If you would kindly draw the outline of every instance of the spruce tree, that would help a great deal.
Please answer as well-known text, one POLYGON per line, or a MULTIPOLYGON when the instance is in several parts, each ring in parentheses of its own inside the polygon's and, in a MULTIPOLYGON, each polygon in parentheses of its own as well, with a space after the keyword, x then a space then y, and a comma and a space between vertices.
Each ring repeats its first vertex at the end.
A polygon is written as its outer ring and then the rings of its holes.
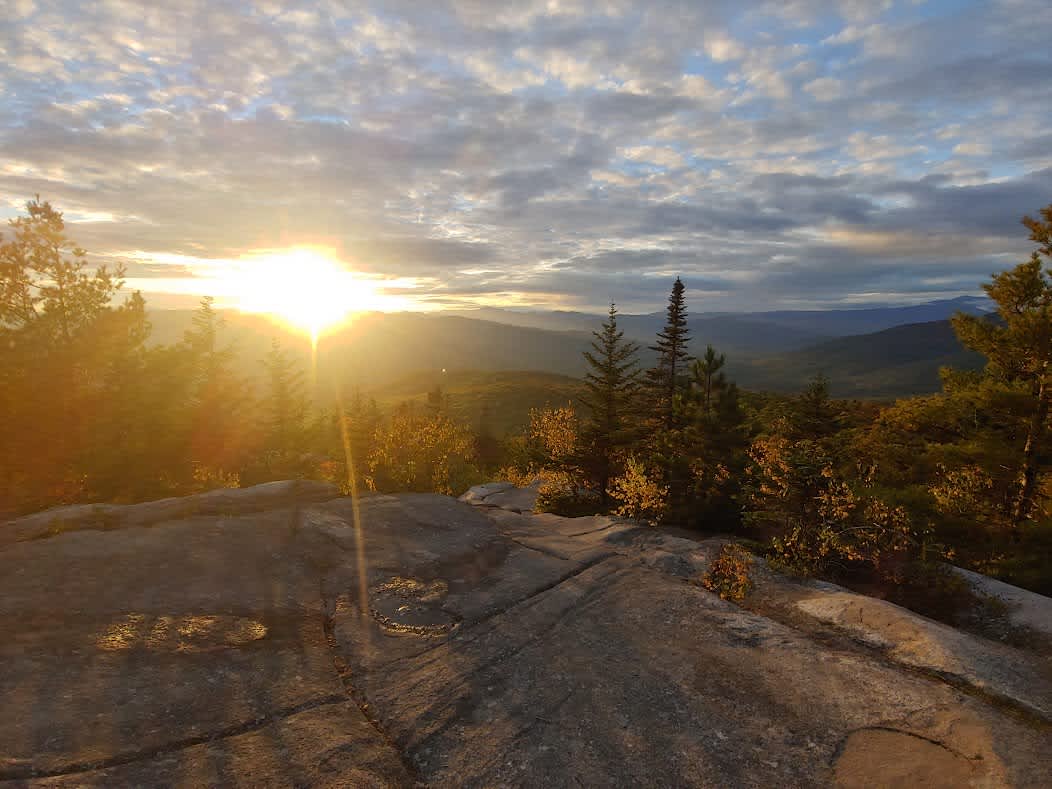
POLYGON ((637 344, 624 339, 624 332, 617 327, 617 307, 611 302, 607 319, 602 325, 602 331, 593 332, 592 350, 583 352, 590 369, 585 377, 586 393, 582 399, 592 413, 584 431, 584 437, 592 450, 591 463, 594 479, 605 501, 607 497, 607 490, 618 451, 633 443, 634 435, 630 421, 632 404, 638 389, 637 355, 639 348, 637 344))
POLYGON ((687 350, 690 337, 688 331, 684 295, 685 287, 677 276, 669 299, 666 324, 663 330, 658 333, 656 345, 648 347, 659 355, 656 365, 647 372, 647 382, 653 393, 659 421, 664 427, 673 427, 676 420, 676 394, 687 371, 687 363, 690 358, 687 350))

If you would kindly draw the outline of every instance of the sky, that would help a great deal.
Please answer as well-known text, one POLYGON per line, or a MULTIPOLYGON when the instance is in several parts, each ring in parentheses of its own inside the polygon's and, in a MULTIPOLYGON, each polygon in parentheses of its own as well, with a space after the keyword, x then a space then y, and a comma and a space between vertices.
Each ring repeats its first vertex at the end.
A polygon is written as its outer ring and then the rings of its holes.
MULTIPOLYGON (((746 310, 914 303, 978 292, 991 273, 1023 261, 1033 246, 1019 220, 1052 202, 1052 4, 1046 0, 778 0, 774 2, 386 0, 382 2, 132 2, 124 0, 0 0, 0 219, 16 216, 36 193, 66 213, 70 234, 99 262, 120 263, 153 307, 190 304, 213 287, 217 273, 291 247, 318 247, 395 306, 428 309, 477 305, 597 310, 613 300, 628 313, 661 309, 675 275, 684 278, 691 310, 746 310)), ((299 258, 286 261, 292 279, 299 258)))

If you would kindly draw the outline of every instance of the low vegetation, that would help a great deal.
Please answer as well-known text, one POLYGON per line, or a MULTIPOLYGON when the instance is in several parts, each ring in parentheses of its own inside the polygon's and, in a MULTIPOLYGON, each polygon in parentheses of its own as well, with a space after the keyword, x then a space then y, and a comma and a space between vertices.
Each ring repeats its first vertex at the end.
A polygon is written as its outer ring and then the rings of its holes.
POLYGON ((745 599, 754 586, 751 574, 753 556, 743 547, 734 543, 729 543, 722 548, 720 553, 713 561, 710 569, 702 579, 702 585, 707 589, 716 593, 723 599, 739 602, 745 599))
MULTIPOLYGON (((1037 248, 1029 261, 994 275, 986 290, 999 312, 994 318, 959 315, 952 324, 962 344, 986 361, 982 370, 942 370, 942 392, 884 403, 833 399, 820 375, 796 396, 741 391, 726 375, 726 358, 711 347, 693 359, 684 286, 677 280, 670 295, 665 326, 649 349, 656 362, 640 370, 640 347, 625 339, 614 304, 593 338, 584 380, 504 377, 500 397, 489 397, 478 380, 436 375, 424 395, 420 381, 378 403, 347 380, 333 401, 314 402, 306 371, 277 343, 258 361, 258 375, 246 376, 220 316, 206 298, 182 338, 166 344, 152 343, 142 295, 121 296, 122 270, 88 265, 86 255, 67 237, 61 213, 37 199, 0 240, 0 415, 6 430, 0 449, 0 515, 11 516, 59 504, 95 501, 127 502, 292 477, 327 479, 351 491, 432 491, 456 495, 473 483, 501 476, 522 483, 540 480, 542 508, 566 514, 608 513, 744 538, 791 571, 869 587, 893 599, 943 599, 950 608, 961 595, 932 568, 951 561, 1044 593, 1052 593, 1052 448, 1049 437, 1052 390, 1052 286, 1046 260, 1052 256, 1052 205, 1025 223, 1037 248)), ((720 558, 708 583, 733 600, 745 589, 743 557, 731 550, 720 558)))

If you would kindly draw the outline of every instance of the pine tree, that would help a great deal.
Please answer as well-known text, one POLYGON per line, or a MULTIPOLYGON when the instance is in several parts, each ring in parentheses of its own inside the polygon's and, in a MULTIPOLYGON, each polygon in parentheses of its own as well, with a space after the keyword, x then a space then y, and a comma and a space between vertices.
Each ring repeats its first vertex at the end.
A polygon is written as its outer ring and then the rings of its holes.
POLYGON ((986 375, 1001 384, 1023 390, 1028 400, 1029 417, 1020 432, 1024 438, 1018 457, 1018 490, 1011 514, 1012 525, 1017 526, 1032 515, 1037 498, 1040 469, 1048 460, 1049 414, 1052 407, 1052 272, 1044 270, 1041 255, 1052 258, 1052 205, 1042 209, 1043 222, 1026 216, 1022 222, 1031 230, 1030 239, 1042 245, 1028 261, 1008 271, 996 274, 984 290, 996 304, 1000 320, 996 322, 981 317, 959 314, 953 318, 954 329, 963 345, 988 357, 986 375))
POLYGON ((722 354, 718 355, 712 346, 708 344, 704 357, 694 361, 691 369, 695 384, 699 389, 699 394, 703 411, 707 412, 712 408, 714 391, 719 389, 725 384, 725 375, 720 371, 724 366, 727 358, 722 354))
POLYGON ((596 484, 603 498, 607 498, 607 488, 613 473, 617 453, 632 443, 635 437, 630 421, 632 405, 638 390, 637 354, 639 349, 638 345, 624 339, 624 332, 617 327, 617 307, 611 302, 607 319, 602 325, 602 331, 593 332, 592 350, 583 352, 590 369, 585 378, 586 393, 582 399, 592 414, 584 429, 584 437, 591 451, 590 462, 596 484))
POLYGON ((676 422, 676 396, 687 370, 687 363, 690 358, 687 350, 690 337, 688 331, 684 295, 685 287, 677 276, 669 299, 666 324, 663 330, 658 333, 656 345, 648 347, 659 355, 655 367, 647 371, 647 382, 653 393, 659 421, 664 427, 673 427, 676 422))

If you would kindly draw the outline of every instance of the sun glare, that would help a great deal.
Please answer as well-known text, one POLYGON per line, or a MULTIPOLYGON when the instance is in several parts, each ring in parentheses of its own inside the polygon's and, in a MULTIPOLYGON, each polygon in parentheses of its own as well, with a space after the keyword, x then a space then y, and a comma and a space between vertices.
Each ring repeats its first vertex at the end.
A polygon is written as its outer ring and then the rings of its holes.
POLYGON ((245 258, 226 276, 231 304, 242 311, 270 314, 311 335, 315 341, 322 332, 339 324, 355 313, 382 308, 383 295, 379 293, 375 282, 347 270, 331 257, 328 250, 304 247, 245 258))

